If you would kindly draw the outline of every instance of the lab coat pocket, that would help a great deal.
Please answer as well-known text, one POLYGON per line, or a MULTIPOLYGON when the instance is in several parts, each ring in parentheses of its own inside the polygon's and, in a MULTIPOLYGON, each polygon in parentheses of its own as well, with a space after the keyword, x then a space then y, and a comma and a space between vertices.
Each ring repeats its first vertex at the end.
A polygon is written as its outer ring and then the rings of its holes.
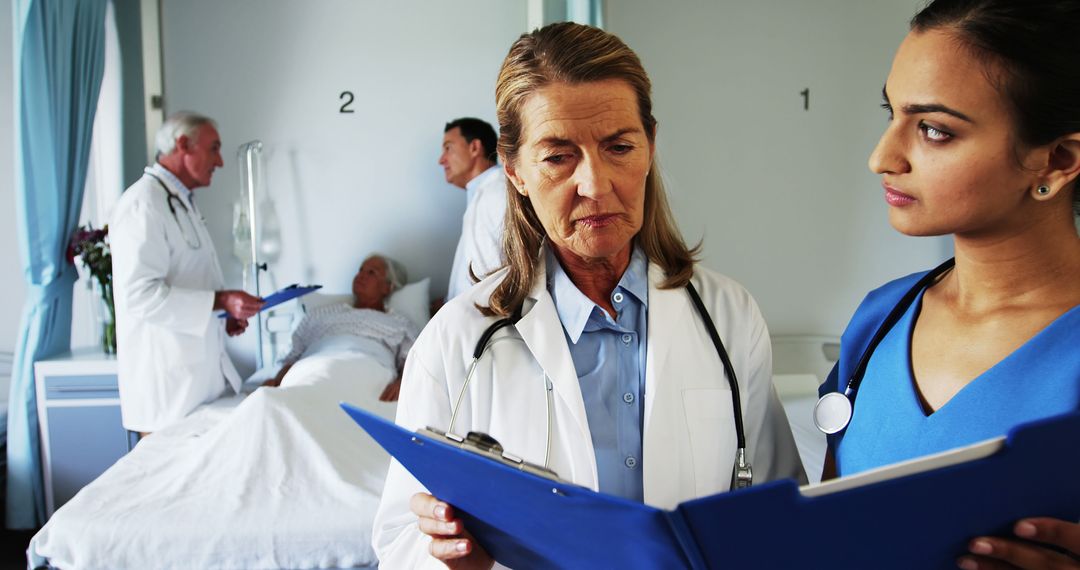
POLYGON ((701 496, 729 490, 736 445, 732 409, 731 390, 715 388, 708 389, 683 389, 683 402, 690 442, 696 493, 701 496))
POLYGON ((185 367, 201 363, 207 359, 207 345, 210 340, 206 337, 173 332, 168 330, 159 332, 156 343, 160 350, 161 364, 168 366, 180 366, 185 367))

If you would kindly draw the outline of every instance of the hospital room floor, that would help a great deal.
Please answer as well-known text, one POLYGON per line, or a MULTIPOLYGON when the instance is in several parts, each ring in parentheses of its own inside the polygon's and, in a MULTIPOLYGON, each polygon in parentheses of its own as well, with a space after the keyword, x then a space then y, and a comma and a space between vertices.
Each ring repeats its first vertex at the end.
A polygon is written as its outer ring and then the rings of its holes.
POLYGON ((27 564, 25 555, 27 547, 34 533, 33 531, 24 531, 2 530, 2 538, 0 538, 0 570, 18 570, 25 569, 27 564))

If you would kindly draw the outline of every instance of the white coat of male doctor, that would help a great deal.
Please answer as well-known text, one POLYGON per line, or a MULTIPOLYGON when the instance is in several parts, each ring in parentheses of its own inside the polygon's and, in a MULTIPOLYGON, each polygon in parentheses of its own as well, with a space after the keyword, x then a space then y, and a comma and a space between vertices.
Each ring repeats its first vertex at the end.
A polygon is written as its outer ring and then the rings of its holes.
POLYGON ((123 193, 113 212, 110 227, 118 349, 118 376, 122 421, 126 429, 144 434, 157 431, 180 419, 200 405, 220 397, 228 383, 238 393, 241 380, 224 349, 224 334, 237 335, 247 328, 247 319, 260 310, 263 301, 242 291, 225 290, 220 264, 202 216, 192 198, 192 190, 210 185, 213 170, 223 165, 220 153, 221 141, 214 123, 207 117, 187 112, 170 115, 156 137, 157 162, 146 168, 143 176, 123 193), (218 319, 217 311, 226 310, 228 318, 218 319))

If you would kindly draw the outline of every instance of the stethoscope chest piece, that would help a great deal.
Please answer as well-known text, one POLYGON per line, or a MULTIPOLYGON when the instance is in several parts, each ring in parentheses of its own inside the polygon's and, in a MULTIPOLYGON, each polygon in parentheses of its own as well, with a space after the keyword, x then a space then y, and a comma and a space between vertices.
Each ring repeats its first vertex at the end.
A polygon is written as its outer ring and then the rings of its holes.
POLYGON ((814 407, 813 416, 815 424, 820 431, 830 435, 837 433, 847 427, 851 419, 853 411, 850 399, 841 392, 830 392, 820 398, 814 407))

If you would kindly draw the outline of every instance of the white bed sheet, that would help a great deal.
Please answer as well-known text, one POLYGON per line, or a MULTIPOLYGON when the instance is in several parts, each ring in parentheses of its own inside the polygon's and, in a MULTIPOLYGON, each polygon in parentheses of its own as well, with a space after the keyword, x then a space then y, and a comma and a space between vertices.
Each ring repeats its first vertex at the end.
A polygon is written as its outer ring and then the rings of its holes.
POLYGON ((784 408, 809 482, 816 483, 820 481, 827 447, 827 439, 813 422, 813 409, 818 399, 819 378, 813 374, 776 374, 773 381, 784 408))
POLYGON ((377 564, 370 543, 372 524, 390 457, 340 410, 338 403, 345 400, 392 419, 396 405, 377 401, 379 395, 394 373, 366 356, 336 350, 302 359, 290 371, 280 389, 260 388, 249 396, 228 398, 209 404, 176 425, 153 434, 60 509, 31 541, 28 552, 34 566, 44 560, 62 569, 177 568, 343 568, 377 564))
POLYGON ((820 482, 827 446, 827 440, 825 436, 816 426, 813 421, 813 409, 819 399, 815 396, 804 396, 784 401, 783 403, 809 483, 816 483, 820 482))

